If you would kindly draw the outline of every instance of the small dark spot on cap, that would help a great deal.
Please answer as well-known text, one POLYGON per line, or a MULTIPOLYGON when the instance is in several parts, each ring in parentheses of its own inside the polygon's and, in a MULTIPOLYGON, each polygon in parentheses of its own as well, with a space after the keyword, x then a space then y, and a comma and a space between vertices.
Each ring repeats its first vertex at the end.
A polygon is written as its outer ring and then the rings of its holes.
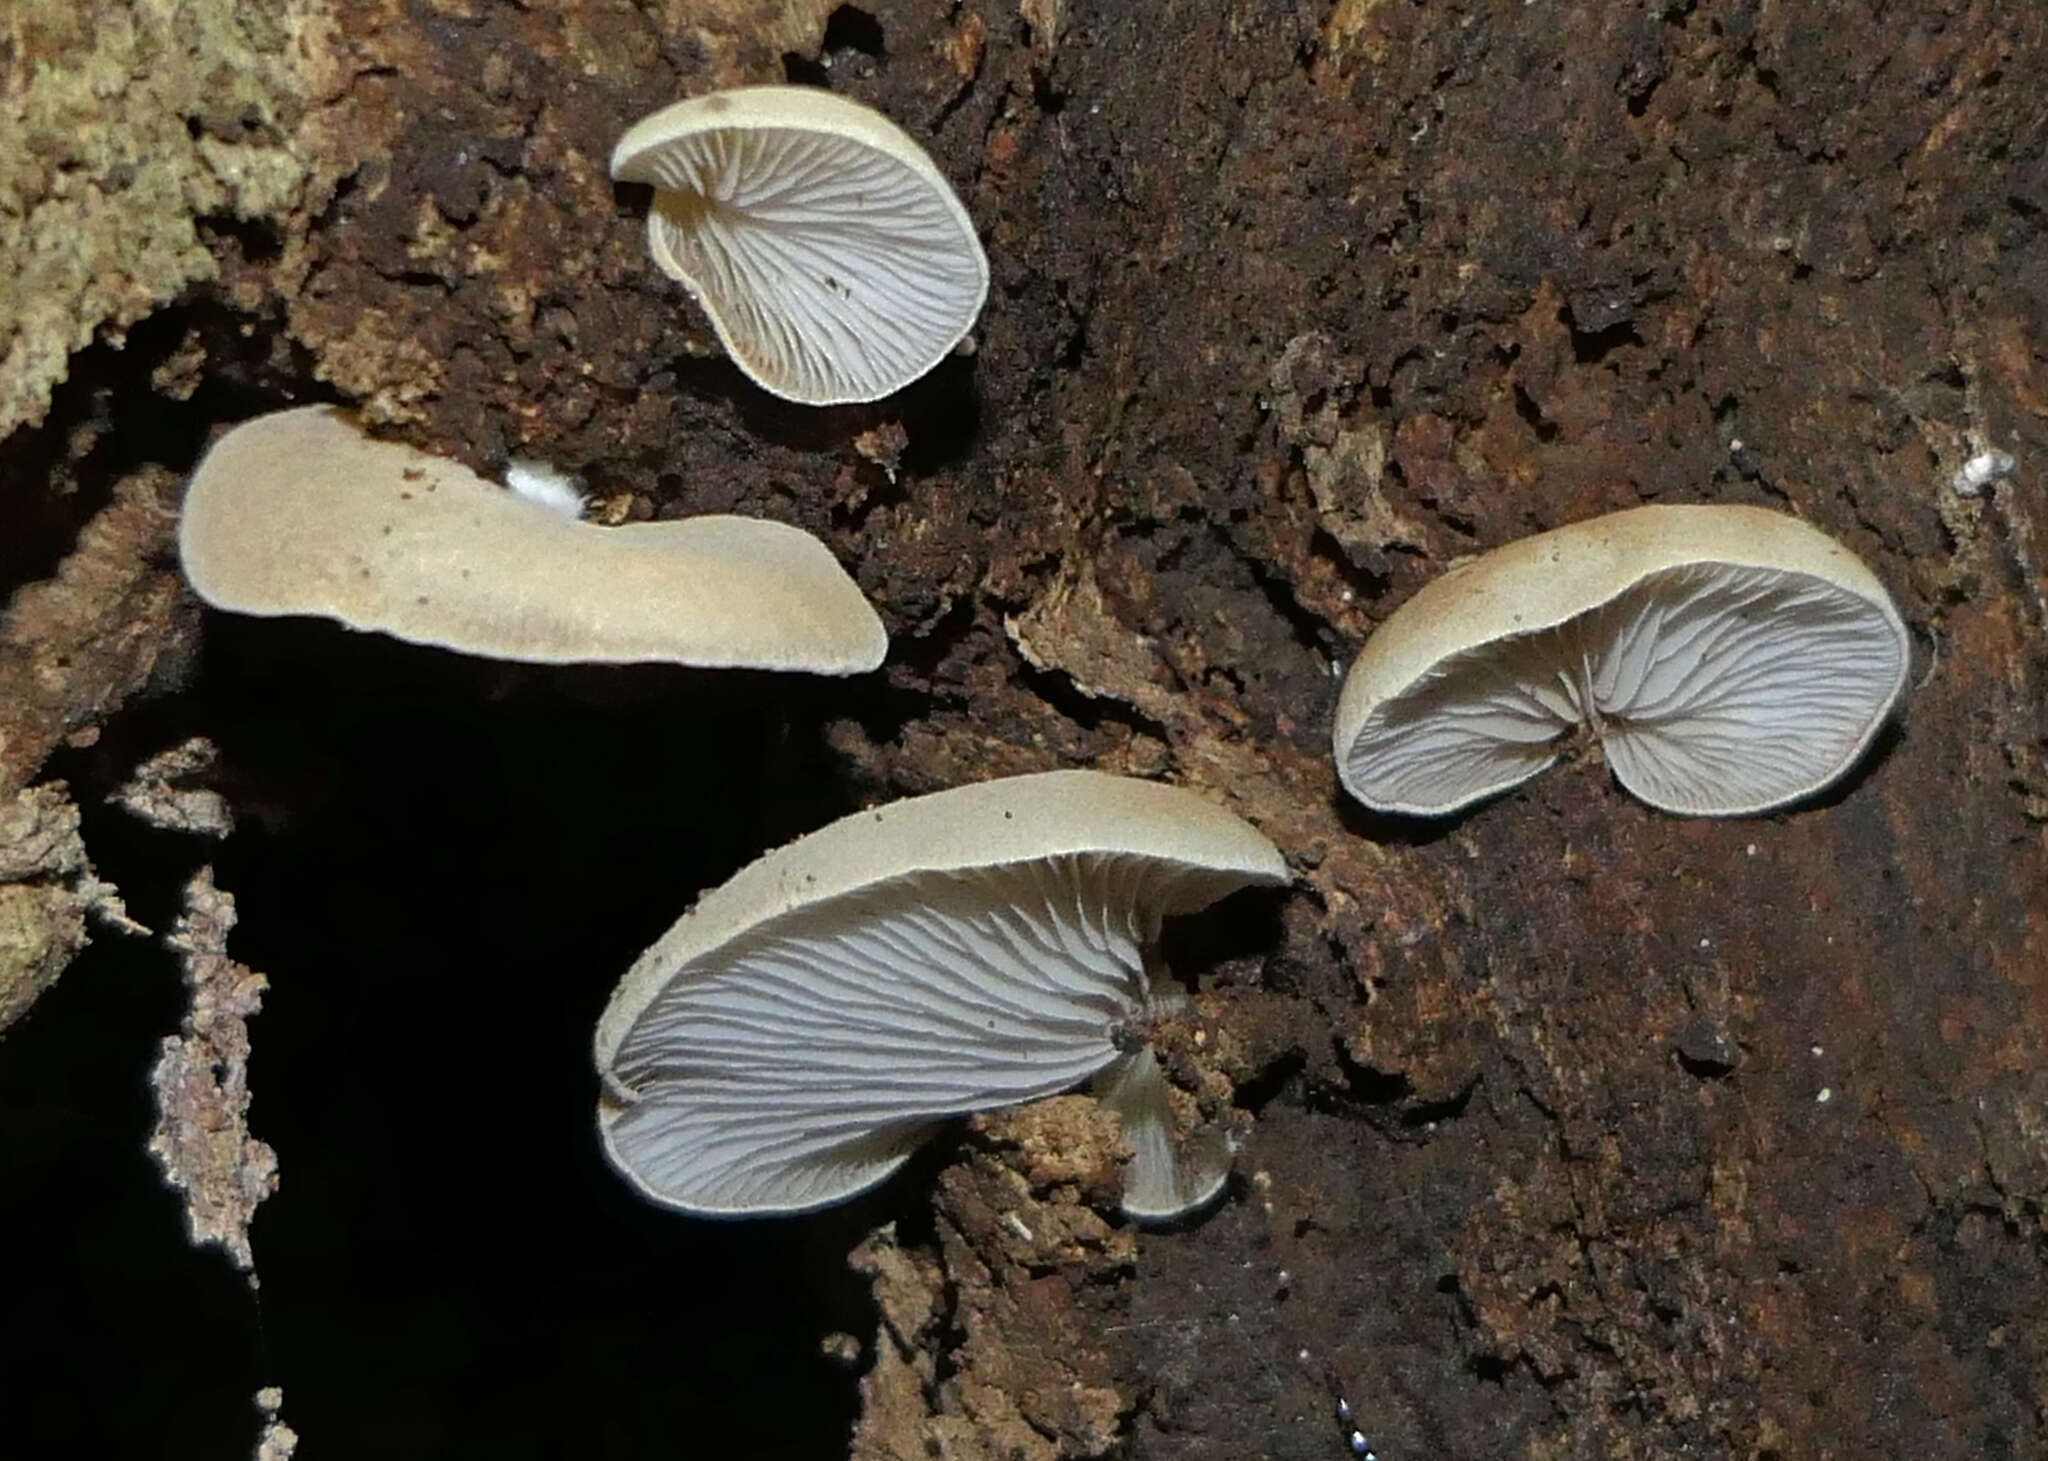
POLYGON ((427 605, 430 601, 428 596, 421 595, 415 598, 416 605, 423 606, 427 605))
POLYGON ((1013 820, 1013 811, 1005 810, 1003 814, 1005 820, 1013 820))
POLYGON ((382 527, 382 535, 387 536, 392 535, 394 529, 392 524, 387 524, 382 527))
POLYGON ((705 98, 704 106, 707 112, 716 113, 722 113, 730 109, 731 104, 728 98, 715 94, 705 98))
POLYGON ((401 499, 409 501, 414 500, 414 496, 411 492, 401 491, 401 499))
POLYGON ((403 469, 401 474, 404 481, 419 481, 424 474, 420 468, 407 467, 403 469))

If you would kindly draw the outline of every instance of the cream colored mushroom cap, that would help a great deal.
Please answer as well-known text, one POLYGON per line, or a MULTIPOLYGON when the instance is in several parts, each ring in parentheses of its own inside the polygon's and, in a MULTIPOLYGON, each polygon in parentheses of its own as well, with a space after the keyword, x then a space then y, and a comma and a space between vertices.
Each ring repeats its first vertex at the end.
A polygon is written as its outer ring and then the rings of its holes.
POLYGON ((608 528, 569 519, 486 482, 461 464, 365 435, 332 407, 314 406, 262 416, 230 430, 204 457, 191 478, 178 531, 185 574, 200 597, 218 608, 257 616, 316 615, 401 639, 491 658, 539 663, 666 663, 848 674, 876 668, 886 654, 887 636, 874 610, 822 543, 794 526, 721 515, 608 528))
POLYGON ((649 248, 658 266, 696 294, 731 358, 762 387, 789 400, 815 405, 878 400, 923 375, 948 354, 973 325, 987 294, 988 265, 971 220, 942 174, 915 140, 880 112, 808 86, 762 86, 714 93, 676 103, 634 124, 616 145, 610 165, 614 177, 657 187, 648 218, 649 248))
POLYGON ((664 984, 746 931, 786 914, 883 885, 913 885, 917 879, 1079 855, 1134 858, 1153 865, 1152 921, 1202 907, 1239 886, 1285 884, 1290 878, 1279 850, 1249 823, 1195 793, 1161 783, 1085 770, 1065 770, 1001 778, 915 797, 853 813, 764 856, 706 895, 638 960, 615 991, 598 1026, 596 1049, 600 1069, 610 1066, 627 1031, 664 984))
POLYGON ((1905 627, 1881 582, 1853 552, 1789 515, 1751 507, 1654 505, 1615 513, 1508 544, 1453 568, 1421 589, 1374 633, 1346 678, 1335 718, 1334 746, 1340 777, 1353 796, 1378 809, 1423 815, 1446 814, 1511 786, 1551 764, 1559 734, 1589 719, 1596 725, 1617 778, 1635 795, 1666 811, 1737 816, 1785 805, 1821 789, 1857 762, 1903 688, 1910 653, 1905 627))
POLYGON ((706 895, 633 965, 596 1026, 600 1132, 611 1163, 650 1200, 702 1215, 799 1211, 841 1200, 884 1178, 946 1117, 1051 1096, 1099 1073, 1126 1053, 1118 1032, 1149 1007, 1142 956, 1164 916, 1192 910, 1243 886, 1285 884, 1289 875, 1277 848, 1248 824, 1190 791, 1101 773, 1070 771, 994 780, 857 812, 764 857, 706 895))

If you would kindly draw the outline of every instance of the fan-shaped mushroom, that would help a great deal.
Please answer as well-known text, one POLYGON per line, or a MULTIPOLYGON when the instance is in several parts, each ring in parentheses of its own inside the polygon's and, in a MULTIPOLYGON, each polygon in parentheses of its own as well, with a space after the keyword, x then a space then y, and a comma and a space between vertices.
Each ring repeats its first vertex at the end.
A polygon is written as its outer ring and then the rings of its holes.
POLYGON ((315 406, 258 417, 227 432, 202 459, 189 484, 179 531, 180 560, 195 591, 214 607, 260 616, 306 614, 484 657, 542 663, 656 661, 716 668, 743 667, 845 674, 874 669, 886 655, 887 637, 874 610, 822 543, 797 527, 720 515, 605 529, 488 483, 460 464, 366 436, 333 408, 315 406))
POLYGON ((1161 1071, 1141 1042, 1154 1004, 1143 960, 1164 916, 1197 909, 1242 886, 1285 884, 1286 865, 1270 842, 1243 821, 1186 790, 1097 773, 1072 770, 999 780, 919 797, 848 816, 757 861, 705 897, 638 960, 616 990, 596 1030, 602 1141, 612 1164, 647 1198, 684 1211, 723 1215, 800 1211, 839 1202, 884 1179, 947 1117, 1053 1095, 1097 1075, 1135 1146, 1126 1199, 1136 1216, 1169 1217, 1216 1192, 1228 1170, 1228 1150, 1194 1151, 1195 1170, 1178 1169, 1161 1071))
POLYGON ((703 306, 729 355, 755 382, 778 396, 812 405, 878 400, 925 374, 966 336, 988 291, 988 266, 971 220, 943 176, 913 139, 883 115, 855 102, 804 86, 764 86, 720 92, 674 104, 640 121, 621 138, 610 161, 613 177, 657 188, 648 219, 649 247, 659 268, 689 288, 703 306))
POLYGON ((1585 724, 1597 733, 1616 778, 1637 797, 1665 811, 1742 816, 1799 801, 1830 783, 1858 761, 1903 687, 1909 652, 1905 628, 1883 586, 1857 557, 1819 531, 1784 514, 1742 506, 1652 506, 1620 512, 1515 542, 1456 567, 1424 587, 1377 629, 1347 676, 1336 715, 1335 753, 1342 784, 1369 807, 1420 815, 1446 814, 1517 784, 1555 760, 1561 736, 1585 724))

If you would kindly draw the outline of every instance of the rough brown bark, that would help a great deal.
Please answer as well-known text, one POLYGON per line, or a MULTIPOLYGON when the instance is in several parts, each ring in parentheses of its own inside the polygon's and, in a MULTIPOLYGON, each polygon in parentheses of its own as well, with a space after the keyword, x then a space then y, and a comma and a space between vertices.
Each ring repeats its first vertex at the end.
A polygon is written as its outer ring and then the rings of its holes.
MULTIPOLYGON (((1171 940, 1254 1127, 1231 1204, 1190 1231, 1130 1237, 1093 1218, 1087 1178, 1033 1173, 1029 1137, 975 1134, 935 1182, 931 1235, 864 1246, 883 1311, 859 1455, 1309 1457, 1338 1454, 1322 1375, 1338 1377, 1384 1458, 2048 1453, 2048 506, 2048 12, 1994 3, 1522 2, 868 4, 823 51, 827 6, 306 7, 274 138, 303 180, 149 285, 149 301, 214 274, 198 308, 252 322, 275 348, 232 369, 272 393, 322 384, 413 439, 486 468, 532 453, 645 512, 756 511, 820 532, 877 602, 896 640, 886 681, 830 728, 851 784, 879 796, 1067 763, 1172 779, 1226 800, 1284 847, 1301 877, 1290 898, 1225 910, 1171 940), (1341 802, 1327 752, 1335 678, 1375 623, 1457 555, 1640 500, 1751 502, 1795 511, 1860 551, 1893 589, 1918 641, 1904 715, 1854 778, 1807 808, 1749 821, 1678 821, 1632 803, 1594 766, 1564 769, 1448 825, 1394 824, 1341 802), (767 399, 718 358, 706 320, 644 260, 638 191, 610 187, 604 159, 624 122, 681 94, 786 70, 883 108, 928 144, 985 232, 995 278, 976 353, 879 405, 810 412, 767 399), (1991 446, 2018 458, 2016 477, 1959 493, 1961 463, 1991 446)), ((93 634, 73 693, 36 701, 35 757, 119 701, 93 634)), ((142 310, 129 290, 75 318, 118 326, 142 310)), ((192 371, 223 368, 216 338, 191 326, 192 371)), ((46 430, 109 431, 81 404, 46 430)), ((7 461, 90 460, 42 441, 7 461)), ((0 482, 0 514, 46 490, 0 482)))

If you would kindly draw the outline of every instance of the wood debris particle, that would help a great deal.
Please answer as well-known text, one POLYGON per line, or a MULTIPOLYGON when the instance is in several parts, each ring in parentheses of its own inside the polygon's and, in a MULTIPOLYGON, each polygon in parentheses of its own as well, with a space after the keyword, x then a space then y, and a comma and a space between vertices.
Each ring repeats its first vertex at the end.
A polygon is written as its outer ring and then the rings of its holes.
POLYGON ((1030 28, 1032 42, 1043 54, 1050 55, 1056 48, 1061 9, 1060 0, 1019 0, 1018 13, 1030 28))
POLYGON ((853 439, 854 450, 864 459, 882 468, 892 485, 896 480, 900 459, 910 443, 907 432, 900 422, 891 420, 857 434, 853 439))

